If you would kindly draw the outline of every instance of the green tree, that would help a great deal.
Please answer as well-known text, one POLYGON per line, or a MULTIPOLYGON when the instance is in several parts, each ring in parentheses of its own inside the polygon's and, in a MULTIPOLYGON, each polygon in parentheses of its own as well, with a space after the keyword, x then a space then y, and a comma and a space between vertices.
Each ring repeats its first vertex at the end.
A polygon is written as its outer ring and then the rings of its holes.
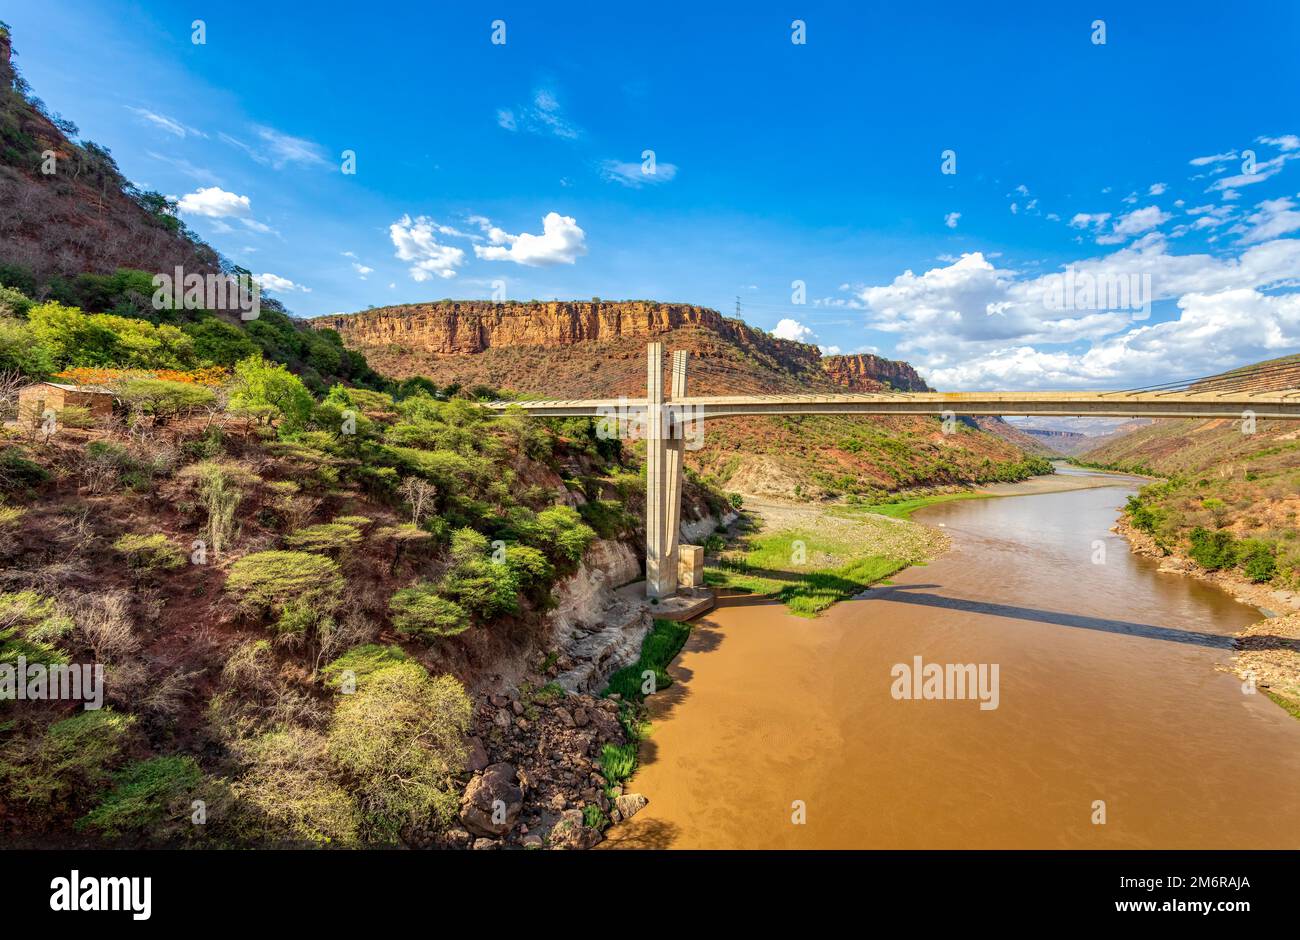
POLYGON ((251 356, 237 363, 230 396, 230 408, 281 420, 284 430, 297 430, 304 426, 311 415, 315 402, 303 383, 282 364, 267 362, 259 356, 251 356))

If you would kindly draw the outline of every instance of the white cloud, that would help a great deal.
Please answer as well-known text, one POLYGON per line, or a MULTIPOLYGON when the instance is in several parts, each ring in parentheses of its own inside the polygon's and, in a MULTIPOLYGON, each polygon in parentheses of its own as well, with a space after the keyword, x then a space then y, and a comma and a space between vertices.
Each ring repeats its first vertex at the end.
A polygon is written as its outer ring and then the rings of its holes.
MULTIPOLYGON (((1104 256, 1073 262, 1075 276, 1110 282, 1122 278, 1150 283, 1150 302, 1175 301, 1181 312, 1177 320, 1156 324, 1145 324, 1128 310, 1064 309, 1049 300, 1050 288, 1060 283, 1060 274, 1028 275, 997 267, 979 251, 919 275, 906 271, 887 284, 862 288, 858 294, 868 309, 867 326, 897 336, 896 351, 907 356, 938 387, 1131 387, 1171 377, 1210 374, 1229 364, 1255 361, 1300 345, 1300 293, 1264 293, 1295 286, 1300 264, 1300 239, 1282 238, 1252 244, 1233 256, 1171 255, 1161 234, 1151 231, 1129 246, 1104 256)), ((1262 223, 1291 211, 1288 206, 1261 204, 1262 223)))
POLYGON ((367 275, 373 272, 373 268, 357 262, 353 262, 352 267, 362 280, 366 279, 367 275))
POLYGON ((617 182, 625 186, 633 188, 670 182, 676 176, 678 168, 675 164, 663 162, 655 162, 653 173, 647 171, 641 162, 622 162, 615 160, 606 160, 601 165, 601 176, 608 181, 617 182))
POLYGON ((127 109, 134 113, 143 121, 161 129, 166 132, 182 139, 191 136, 206 138, 206 134, 171 117, 143 108, 127 106, 127 109))
POLYGON ((842 348, 836 345, 825 345, 818 347, 820 352, 824 356, 834 356, 842 354, 842 348))
POLYGON ((1198 157, 1192 159, 1188 162, 1194 166, 1201 166, 1220 163, 1236 159, 1238 155, 1236 149, 1228 152, 1224 153, 1198 157))
POLYGON ((944 216, 944 224, 951 229, 955 229, 961 216, 961 212, 950 212, 944 216))
POLYGON ((1166 192, 1167 188, 1167 184, 1163 182, 1159 182, 1151 185, 1148 191, 1148 195, 1155 196, 1159 196, 1166 192))
POLYGON ((312 289, 296 283, 291 280, 272 273, 263 273, 259 275, 254 275, 253 279, 265 290, 285 292, 295 292, 310 293, 312 289))
POLYGON ((437 223, 428 217, 420 216, 413 219, 407 214, 399 220, 391 224, 389 230, 390 238, 396 250, 396 257, 401 261, 414 262, 408 271, 414 281, 423 282, 434 276, 449 279, 456 276, 456 269, 465 262, 465 252, 460 248, 440 244, 436 237, 437 223))
POLYGON ((535 90, 531 104, 514 108, 497 110, 497 125, 509 131, 523 130, 529 133, 553 136, 565 139, 576 139, 581 136, 582 131, 567 119, 555 93, 547 88, 535 90))
POLYGON ((488 234, 491 246, 474 245, 474 251, 477 258, 494 261, 510 261, 527 266, 545 266, 555 264, 573 264, 578 257, 586 254, 585 232, 578 226, 574 218, 551 212, 543 218, 543 231, 541 235, 526 233, 514 235, 494 226, 485 219, 481 222, 488 234))
POLYGON ((1095 240, 1100 244, 1117 244, 1135 236, 1154 229, 1170 219, 1171 215, 1154 205, 1134 210, 1120 217, 1113 223, 1111 233, 1100 236, 1095 240))
POLYGON ((1300 136, 1287 134, 1276 138, 1263 136, 1257 138, 1257 142, 1268 144, 1279 148, 1284 151, 1291 151, 1300 150, 1300 136))
POLYGON ((776 338, 806 343, 814 337, 815 333, 808 327, 793 319, 782 318, 770 333, 776 338))
MULTIPOLYGON (((1283 197, 1278 199, 1263 201, 1256 206, 1257 211, 1246 217, 1245 222, 1234 227, 1232 231, 1241 235, 1240 241, 1245 244, 1252 244, 1272 239, 1284 234, 1300 230, 1300 211, 1296 211, 1296 204, 1289 198, 1283 197)), ((1296 270, 1297 276, 1300 276, 1300 270, 1296 270)))
POLYGON ((225 133, 218 134, 222 141, 243 151, 256 162, 278 170, 289 164, 318 165, 328 165, 322 149, 318 144, 303 138, 293 137, 266 126, 254 126, 253 130, 260 143, 250 145, 242 140, 225 133))
POLYGON ((1068 223, 1070 227, 1085 229, 1090 227, 1095 228, 1099 228, 1105 224, 1111 217, 1111 213, 1098 213, 1094 214, 1084 213, 1076 213, 1068 223))
POLYGON ((178 211, 186 214, 214 218, 240 217, 247 216, 251 210, 251 202, 248 196, 235 194, 215 186, 201 188, 178 199, 177 204, 178 211))

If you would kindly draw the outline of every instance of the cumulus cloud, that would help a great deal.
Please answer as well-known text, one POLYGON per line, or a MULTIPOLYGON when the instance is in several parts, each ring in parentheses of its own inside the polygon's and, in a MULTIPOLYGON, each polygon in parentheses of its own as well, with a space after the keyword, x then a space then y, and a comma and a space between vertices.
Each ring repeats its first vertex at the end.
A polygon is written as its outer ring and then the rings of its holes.
POLYGON ((458 247, 440 244, 437 239, 438 223, 424 215, 413 219, 410 215, 406 215, 389 226, 390 238, 396 250, 396 257, 401 261, 412 262, 409 272, 414 281, 423 282, 435 276, 448 280, 456 276, 456 269, 465 262, 465 252, 458 247))
POLYGON ((1098 244, 1118 244, 1135 236, 1154 229, 1170 219, 1171 215, 1154 205, 1134 210, 1121 216, 1114 222, 1110 233, 1099 235, 1096 240, 1098 244))
POLYGON ((952 229, 956 228, 961 217, 961 212, 950 212, 944 216, 944 223, 948 228, 952 229))
POLYGON ((1148 195, 1155 196, 1162 195, 1167 189, 1167 184, 1163 182, 1159 182, 1151 185, 1148 191, 1148 195))
POLYGON ((295 292, 310 293, 312 289, 296 283, 291 280, 272 273, 263 273, 259 275, 254 275, 253 279, 265 290, 284 292, 295 292))
POLYGON ((490 245, 474 245, 475 256, 481 259, 493 261, 508 261, 527 266, 547 266, 557 264, 571 264, 587 252, 585 232, 577 224, 575 218, 550 212, 543 219, 543 232, 539 236, 529 233, 511 234, 483 219, 479 223, 488 234, 490 245))
POLYGON ((353 262, 352 267, 362 280, 366 279, 367 275, 373 272, 373 268, 357 262, 353 262))
POLYGON ((772 335, 776 338, 806 343, 810 341, 815 335, 813 330, 793 319, 783 317, 772 331, 772 335))
POLYGON ((1240 235, 1241 243, 1252 244, 1275 238, 1284 234, 1300 230, 1300 211, 1296 211, 1296 204, 1289 198, 1284 197, 1274 200, 1267 200, 1258 204, 1255 212, 1247 216, 1243 222, 1231 230, 1240 235))
MULTIPOLYGON (((1300 238, 1277 238, 1250 243, 1233 256, 1171 255, 1166 239, 1152 231, 1128 246, 1098 258, 1078 260, 1069 266, 1075 279, 1149 285, 1149 302, 1176 301, 1179 319, 1151 326, 1129 309, 1101 309, 1105 303, 1064 310, 1052 292, 1062 281, 1062 272, 1030 275, 998 267, 981 252, 971 252, 950 263, 917 274, 908 270, 889 283, 860 288, 858 296, 868 310, 866 326, 896 335, 896 349, 915 363, 934 385, 947 388, 1084 386, 1131 387, 1162 378, 1208 374, 1234 364, 1279 354, 1300 343, 1295 324, 1300 294, 1265 293, 1293 285, 1300 266, 1300 238)), ((1293 210, 1288 206, 1261 204, 1259 225, 1293 210)))
POLYGON ((210 218, 247 217, 251 211, 251 202, 249 197, 224 190, 216 186, 198 188, 195 192, 184 195, 177 200, 177 210, 182 213, 210 218))
POLYGON ((678 168, 674 163, 658 162, 653 165, 653 172, 649 172, 642 162, 622 162, 615 160, 606 160, 601 165, 601 175, 604 179, 632 188, 665 183, 675 178, 678 168))

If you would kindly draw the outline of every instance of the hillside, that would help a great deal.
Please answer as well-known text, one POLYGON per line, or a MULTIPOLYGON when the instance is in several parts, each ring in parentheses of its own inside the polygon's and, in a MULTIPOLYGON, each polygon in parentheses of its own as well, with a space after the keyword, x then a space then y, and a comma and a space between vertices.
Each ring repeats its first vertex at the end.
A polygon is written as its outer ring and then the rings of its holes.
MULTIPOLYGON (((1088 465, 1165 477, 1167 481, 1146 487, 1130 509, 1128 519, 1137 528, 1153 537, 1162 551, 1190 558, 1207 571, 1234 570, 1255 582, 1289 590, 1300 588, 1300 433, 1294 422, 1258 420, 1253 433, 1243 433, 1242 421, 1183 419, 1159 420, 1086 451, 1078 460, 1088 465)), ((1271 389, 1300 386, 1300 355, 1242 368, 1198 385, 1203 388, 1228 387, 1271 389)))
MULTIPOLYGON (((547 302, 494 304, 480 301, 443 302, 381 308, 350 315, 317 318, 311 323, 337 332, 347 347, 362 352, 379 370, 397 377, 423 375, 440 384, 482 385, 549 397, 645 396, 645 342, 651 337, 690 353, 689 389, 693 394, 758 393, 894 389, 919 390, 929 387, 908 364, 866 355, 822 357, 815 346, 780 339, 704 307, 638 301, 547 302)), ((732 490, 755 495, 802 498, 848 495, 871 497, 903 488, 1020 478, 1041 465, 1027 463, 1023 448, 970 422, 959 423, 957 433, 945 436, 937 419, 819 416, 803 418, 735 418, 710 423, 704 449, 687 454, 688 465, 732 490)), ((994 419, 1008 437, 1019 433, 994 419)))

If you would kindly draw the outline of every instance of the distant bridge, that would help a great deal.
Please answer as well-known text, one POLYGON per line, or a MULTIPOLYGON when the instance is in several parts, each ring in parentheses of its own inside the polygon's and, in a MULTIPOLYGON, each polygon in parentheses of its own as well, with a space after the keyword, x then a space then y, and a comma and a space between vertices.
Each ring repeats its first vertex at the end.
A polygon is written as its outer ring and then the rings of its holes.
POLYGON ((1230 374, 1222 380, 1202 380, 1177 387, 1107 392, 889 392, 795 395, 687 396, 687 352, 673 352, 669 397, 664 398, 664 344, 655 341, 648 345, 647 397, 638 399, 618 398, 492 402, 488 407, 496 410, 519 409, 536 418, 594 417, 609 421, 611 433, 625 434, 629 428, 647 441, 647 594, 656 599, 676 593, 684 443, 697 423, 709 419, 754 415, 918 415, 943 417, 1020 415, 1171 418, 1278 419, 1300 420, 1300 389, 1251 390, 1249 381, 1230 374))

